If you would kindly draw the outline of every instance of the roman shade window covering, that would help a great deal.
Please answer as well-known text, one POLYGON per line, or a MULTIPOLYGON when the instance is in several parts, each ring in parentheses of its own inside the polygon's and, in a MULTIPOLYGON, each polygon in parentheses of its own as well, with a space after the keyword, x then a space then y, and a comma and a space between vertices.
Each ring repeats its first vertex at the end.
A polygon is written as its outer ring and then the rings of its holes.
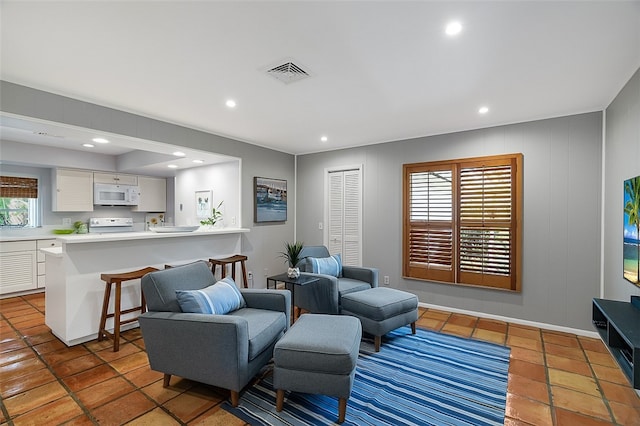
POLYGON ((484 286, 516 291, 520 290, 521 188, 522 154, 507 155, 428 163, 404 164, 404 188, 403 273, 405 277, 460 284, 484 286))
POLYGON ((34 178, 29 178, 5 176, 0 176, 0 197, 9 198, 38 198, 38 180, 34 178))

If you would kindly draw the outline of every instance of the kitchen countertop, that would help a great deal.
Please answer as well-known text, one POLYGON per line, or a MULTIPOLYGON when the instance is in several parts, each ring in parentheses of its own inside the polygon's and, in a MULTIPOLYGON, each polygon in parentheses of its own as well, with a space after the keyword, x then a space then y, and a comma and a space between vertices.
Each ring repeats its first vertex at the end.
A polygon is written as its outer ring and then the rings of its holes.
POLYGON ((20 241, 31 240, 44 240, 55 239, 60 241, 65 244, 87 243, 105 241, 117 241, 164 238, 187 237, 193 237, 209 235, 218 235, 250 232, 248 228, 215 228, 211 230, 198 230, 191 232, 158 233, 150 231, 138 232, 104 233, 72 234, 64 234, 42 233, 27 235, 7 235, 8 233, 0 235, 0 242, 20 241))

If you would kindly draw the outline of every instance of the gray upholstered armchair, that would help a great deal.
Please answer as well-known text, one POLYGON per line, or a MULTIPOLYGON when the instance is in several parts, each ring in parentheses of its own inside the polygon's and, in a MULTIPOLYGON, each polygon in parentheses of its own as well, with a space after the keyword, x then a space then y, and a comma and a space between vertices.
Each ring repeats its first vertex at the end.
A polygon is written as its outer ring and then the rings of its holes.
POLYGON ((372 288, 378 286, 378 268, 342 266, 342 270, 338 277, 332 275, 315 273, 311 272, 310 258, 323 259, 331 256, 326 246, 305 246, 299 256, 303 259, 297 264, 302 274, 319 277, 318 283, 296 288, 296 305, 313 313, 339 314, 341 310, 341 297, 346 294, 372 288))
POLYGON ((224 315, 197 313, 183 313, 176 295, 176 291, 199 290, 215 284, 215 278, 204 261, 146 274, 142 280, 142 288, 149 311, 140 316, 139 320, 151 368, 164 373, 164 385, 168 387, 171 375, 174 375, 231 390, 231 404, 237 406, 241 389, 271 360, 275 344, 290 326, 291 296, 288 290, 239 289, 246 306, 224 315))

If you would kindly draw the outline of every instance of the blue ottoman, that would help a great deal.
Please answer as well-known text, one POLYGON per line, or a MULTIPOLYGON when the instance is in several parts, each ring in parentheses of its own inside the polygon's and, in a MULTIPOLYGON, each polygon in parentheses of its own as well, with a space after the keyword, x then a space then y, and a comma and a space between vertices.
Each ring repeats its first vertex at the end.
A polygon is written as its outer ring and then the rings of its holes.
POLYGON ((416 333, 415 323, 418 318, 418 300, 416 296, 410 293, 394 289, 382 287, 378 287, 347 294, 341 297, 342 314, 355 316, 361 320, 363 331, 375 336, 375 352, 380 351, 381 337, 388 332, 405 325, 410 324, 412 333, 416 333))
POLYGON ((338 423, 342 423, 345 418, 347 402, 352 390, 362 331, 360 322, 356 317, 316 314, 306 314, 301 316, 276 344, 274 350, 274 364, 273 381, 276 391, 276 410, 281 411, 283 407, 285 390, 305 393, 326 395, 339 398, 338 411, 338 423))

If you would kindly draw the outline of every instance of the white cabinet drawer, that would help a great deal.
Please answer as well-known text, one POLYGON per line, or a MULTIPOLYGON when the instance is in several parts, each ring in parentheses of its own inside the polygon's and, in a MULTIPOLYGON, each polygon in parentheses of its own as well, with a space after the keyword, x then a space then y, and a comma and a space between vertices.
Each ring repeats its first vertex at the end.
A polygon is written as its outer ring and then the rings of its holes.
POLYGON ((45 281, 46 283, 45 275, 38 275, 37 280, 37 288, 45 288, 45 281))
POLYGON ((46 263, 44 262, 38 262, 37 265, 37 274, 38 276, 42 276, 45 275, 46 271, 46 263))
POLYGON ((36 251, 36 240, 27 240, 25 241, 18 241, 4 242, 0 243, 0 253, 6 253, 24 251, 36 251))
POLYGON ((59 247, 62 245, 59 241, 51 239, 52 240, 38 240, 37 243, 37 261, 40 262, 45 262, 45 254, 39 251, 43 248, 59 247))

